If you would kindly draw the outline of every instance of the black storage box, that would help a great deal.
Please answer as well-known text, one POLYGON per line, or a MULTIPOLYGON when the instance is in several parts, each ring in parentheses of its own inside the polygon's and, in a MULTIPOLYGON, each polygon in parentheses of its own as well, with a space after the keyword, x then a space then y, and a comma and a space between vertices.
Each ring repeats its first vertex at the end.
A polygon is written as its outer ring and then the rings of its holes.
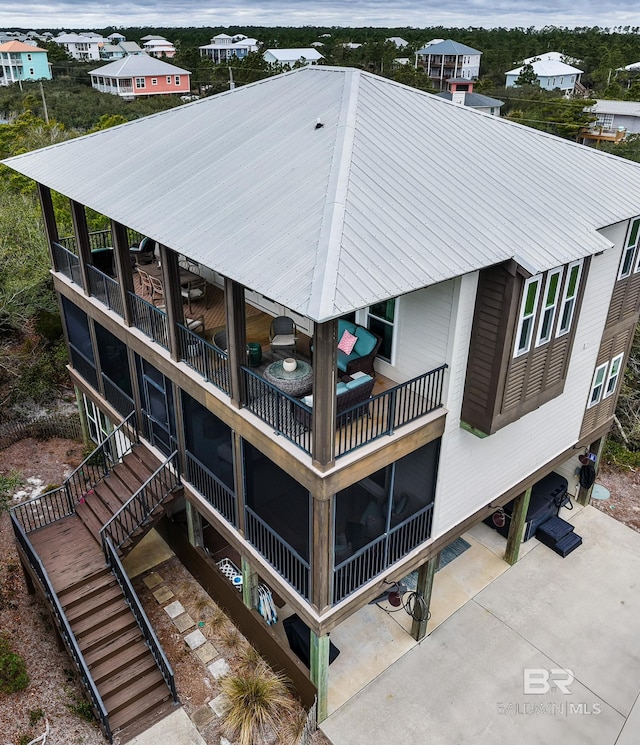
MULTIPOLYGON (((295 614, 283 620, 284 629, 291 649, 306 666, 310 668, 310 630, 304 623, 297 614, 295 614)), ((340 652, 338 648, 330 641, 329 665, 336 659, 340 652)))
POLYGON ((545 545, 553 549, 556 544, 568 534, 573 532, 574 528, 571 524, 561 519, 560 517, 554 516, 541 525, 536 532, 536 538, 545 545))
POLYGON ((555 552, 564 558, 570 553, 582 544, 582 537, 573 532, 568 533, 552 547, 555 552))
MULTIPOLYGON (((527 513, 523 542, 529 540, 535 533, 540 526, 550 518, 558 515, 560 508, 569 502, 569 497, 567 493, 568 485, 567 479, 555 472, 551 472, 533 486, 527 513)), ((506 537, 508 534, 515 501, 514 499, 503 507, 504 518, 499 510, 483 521, 506 537)))

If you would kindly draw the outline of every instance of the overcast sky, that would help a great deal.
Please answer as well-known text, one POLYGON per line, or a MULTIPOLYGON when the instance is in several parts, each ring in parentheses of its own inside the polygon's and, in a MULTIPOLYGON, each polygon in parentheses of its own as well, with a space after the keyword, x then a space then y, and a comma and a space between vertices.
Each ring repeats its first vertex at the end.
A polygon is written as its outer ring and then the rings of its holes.
POLYGON ((640 25, 640 15, 635 4, 618 0, 539 0, 533 4, 530 0, 460 0, 446 9, 443 2, 398 0, 224 0, 140 0, 132 2, 93 0, 0 0, 0 29, 15 27, 30 28, 73 28, 87 30, 109 26, 149 26, 153 27, 218 26, 241 28, 245 25, 272 26, 398 26, 425 27, 441 25, 452 27, 476 26, 490 28, 494 27, 595 26, 607 27, 640 25))

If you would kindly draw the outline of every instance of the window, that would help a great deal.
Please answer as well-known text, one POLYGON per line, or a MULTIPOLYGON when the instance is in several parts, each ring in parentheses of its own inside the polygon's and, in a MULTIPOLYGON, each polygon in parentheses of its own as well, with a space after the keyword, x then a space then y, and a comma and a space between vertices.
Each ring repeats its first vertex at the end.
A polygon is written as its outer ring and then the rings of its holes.
POLYGON ((155 86, 158 84, 157 78, 152 78, 151 83, 154 87, 155 86))
POLYGON ((175 85, 178 86, 180 85, 180 77, 181 76, 177 75, 175 77, 175 85))
POLYGON ((137 77, 135 80, 137 89, 144 89, 145 87, 145 81, 144 77, 137 77))
POLYGON ((610 365, 605 388, 603 398, 607 398, 615 393, 624 356, 622 353, 613 358, 610 365))
POLYGON ((27 55, 27 61, 32 61, 32 55, 33 54, 29 53, 27 55))
POLYGON ((603 390, 606 373, 608 367, 608 363, 604 363, 596 368, 594 375, 589 403, 587 409, 599 403, 601 399, 603 390))
POLYGON ((563 335, 569 332, 571 328, 572 320, 575 309, 583 262, 581 260, 569 264, 561 309, 560 323, 557 332, 557 336, 563 335))
POLYGON ((34 74, 34 68, 30 68, 30 75, 33 76, 34 74))
POLYGON ((518 327, 515 356, 528 352, 530 348, 538 302, 542 276, 537 275, 528 279, 525 283, 518 327))
POLYGON ((382 359, 388 362, 392 361, 393 342, 395 311, 395 298, 375 304, 368 309, 367 328, 382 339, 382 342, 377 355, 382 359))
MULTIPOLYGON (((618 279, 623 279, 627 277, 631 274, 634 264, 634 258, 639 241, 640 235, 640 218, 632 221, 627 238, 626 246, 623 253, 619 272, 618 279)), ((640 256, 636 262, 635 269, 636 272, 640 270, 640 256)))
POLYGON ((560 292, 563 270, 560 268, 549 272, 547 277, 542 308, 542 315, 538 331, 536 346, 549 342, 553 335, 553 329, 560 292))
POLYGON ((166 77, 166 81, 167 85, 171 85, 172 79, 170 75, 169 75, 167 76, 166 77))

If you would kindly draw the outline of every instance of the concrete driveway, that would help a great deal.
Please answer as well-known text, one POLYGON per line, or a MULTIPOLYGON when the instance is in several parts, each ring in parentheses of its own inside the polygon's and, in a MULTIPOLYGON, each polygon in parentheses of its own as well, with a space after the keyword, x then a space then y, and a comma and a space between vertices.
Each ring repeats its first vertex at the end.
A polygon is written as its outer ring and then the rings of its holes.
POLYGON ((512 745, 516 742, 573 745, 637 745, 640 741, 640 534, 589 506, 570 518, 584 544, 564 559, 539 543, 432 632, 327 719, 320 727, 335 745, 353 745, 401 741, 434 745, 512 745))

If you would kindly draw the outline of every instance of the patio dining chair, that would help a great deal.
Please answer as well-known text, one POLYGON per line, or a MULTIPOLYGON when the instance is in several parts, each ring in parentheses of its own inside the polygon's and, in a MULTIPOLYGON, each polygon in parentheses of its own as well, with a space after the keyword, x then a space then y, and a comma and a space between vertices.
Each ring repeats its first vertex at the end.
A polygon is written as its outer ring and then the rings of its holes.
POLYGON ((294 320, 287 316, 280 316, 273 319, 270 329, 270 335, 269 335, 271 350, 275 352, 277 350, 290 350, 295 357, 296 349, 296 340, 297 342, 296 328, 294 320))
POLYGON ((193 300, 197 300, 204 299, 206 304, 206 282, 203 278, 202 280, 193 281, 181 286, 181 295, 183 299, 187 301, 190 314, 192 310, 191 304, 193 300))
POLYGON ((140 279, 140 287, 143 298, 146 295, 151 299, 153 293, 153 289, 151 283, 151 279, 147 272, 138 267, 138 275, 140 279))
POLYGON ((184 324, 187 329, 204 337, 205 330, 204 313, 198 316, 193 318, 187 317, 184 318, 184 324))
POLYGON ((158 300, 164 304, 164 288, 162 280, 158 278, 148 275, 151 286, 151 300, 154 305, 156 305, 158 300))

